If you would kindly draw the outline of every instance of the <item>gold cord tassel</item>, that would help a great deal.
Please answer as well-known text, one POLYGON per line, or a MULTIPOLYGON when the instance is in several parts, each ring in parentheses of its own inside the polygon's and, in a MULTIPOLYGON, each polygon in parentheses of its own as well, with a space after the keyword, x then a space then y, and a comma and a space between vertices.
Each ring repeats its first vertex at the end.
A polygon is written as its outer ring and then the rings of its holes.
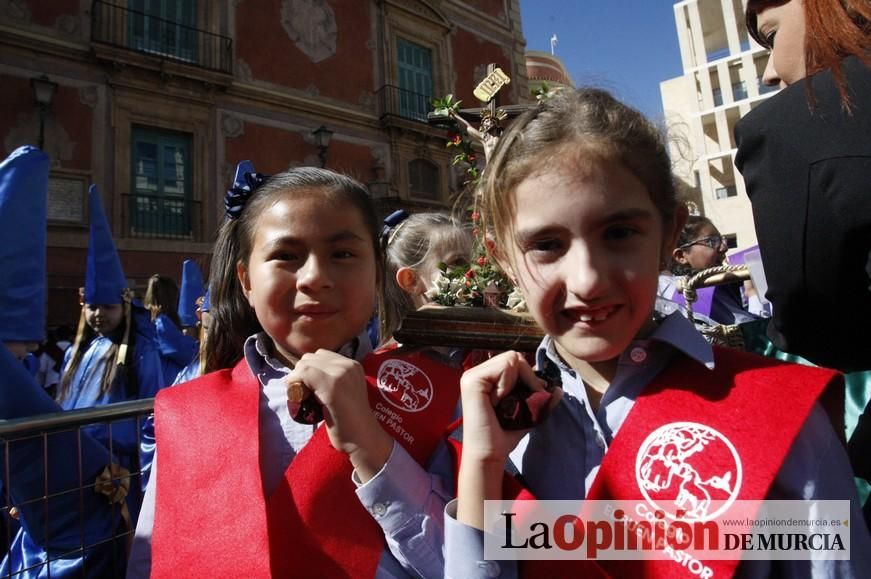
POLYGON ((201 325, 200 332, 199 362, 198 376, 202 376, 205 372, 207 354, 206 347, 206 338, 207 340, 206 332, 201 325))
POLYGON ((124 290, 123 291, 122 296, 124 309, 125 327, 123 338, 121 343, 119 346, 116 361, 116 365, 126 365, 126 360, 128 347, 129 337, 131 329, 131 308, 132 292, 129 288, 124 290))
POLYGON ((83 300, 84 288, 79 288, 81 311, 76 333, 75 339, 69 359, 73 361, 81 346, 86 324, 85 305, 83 300))

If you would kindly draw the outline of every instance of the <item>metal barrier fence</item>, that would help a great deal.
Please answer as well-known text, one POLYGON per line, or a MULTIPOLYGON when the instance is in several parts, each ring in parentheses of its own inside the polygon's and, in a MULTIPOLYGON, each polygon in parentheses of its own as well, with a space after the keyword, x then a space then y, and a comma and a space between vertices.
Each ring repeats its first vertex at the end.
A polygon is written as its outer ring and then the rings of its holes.
POLYGON ((25 513, 36 514, 36 520, 26 520, 31 535, 38 536, 40 546, 46 545, 48 559, 30 563, 29 567, 13 571, 8 565, 3 567, 0 578, 40 575, 50 577, 49 566, 40 570, 47 563, 63 564, 62 560, 91 557, 100 549, 103 565, 98 573, 87 559, 82 567, 82 577, 123 577, 135 524, 129 527, 123 516, 125 501, 112 503, 104 494, 128 482, 131 491, 141 488, 141 473, 137 464, 131 465, 129 476, 115 473, 100 484, 93 473, 83 472, 82 433, 98 427, 107 427, 109 456, 115 456, 113 430, 134 427, 136 433, 141 433, 144 419, 153 412, 153 398, 86 409, 68 411, 10 420, 0 420, 0 455, 3 480, 20 489, 14 500, 9 489, 0 484, 0 547, 4 561, 9 562, 8 554, 20 525, 18 518, 25 518, 25 513), (49 464, 50 452, 53 457, 64 456, 75 472, 54 472, 49 464), (90 520, 96 510, 111 523, 96 534, 90 520), (21 486, 26 486, 26 496, 21 495, 21 486))

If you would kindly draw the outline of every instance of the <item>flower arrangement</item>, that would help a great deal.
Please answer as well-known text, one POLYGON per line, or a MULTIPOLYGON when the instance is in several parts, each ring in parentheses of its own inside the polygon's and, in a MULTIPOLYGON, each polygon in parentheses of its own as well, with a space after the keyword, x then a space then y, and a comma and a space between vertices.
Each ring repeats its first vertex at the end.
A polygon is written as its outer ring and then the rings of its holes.
POLYGON ((477 211, 472 210, 471 216, 477 241, 474 248, 472 262, 467 265, 448 266, 443 263, 438 264, 441 274, 436 283, 436 287, 427 297, 435 304, 446 306, 486 307, 515 309, 523 300, 519 291, 489 254, 488 250, 488 241, 483 240, 477 226, 480 217, 477 211))

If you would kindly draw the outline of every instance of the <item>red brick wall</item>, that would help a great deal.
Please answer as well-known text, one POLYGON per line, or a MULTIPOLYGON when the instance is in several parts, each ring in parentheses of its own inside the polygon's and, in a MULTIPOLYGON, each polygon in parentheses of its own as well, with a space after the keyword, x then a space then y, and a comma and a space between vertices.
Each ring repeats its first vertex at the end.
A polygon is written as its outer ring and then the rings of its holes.
MULTIPOLYGON (((29 79, 0 74, 0 84, 3 88, 0 92, 0 108, 3 112, 0 116, 0 144, 4 141, 7 134, 23 120, 33 115, 35 111, 33 94, 29 83, 29 79)), ((33 129, 32 141, 35 145, 38 132, 38 125, 34 122, 33 129)), ((3 157, 11 153, 11 149, 3 151, 3 157)), ((19 144, 16 143, 13 149, 19 144)))
POLYGON ((368 147, 346 142, 338 141, 334 139, 329 148, 327 155, 326 167, 350 176, 364 183, 372 181, 374 177, 372 172, 373 160, 370 149, 368 147))
POLYGON ((249 123, 245 123, 244 134, 238 137, 227 139, 225 143, 226 161, 230 166, 234 166, 240 161, 246 159, 251 160, 258 172, 272 174, 286 170, 291 163, 296 164, 302 163, 306 155, 317 155, 317 149, 314 145, 305 143, 302 135, 277 128, 249 123))
MULTIPOLYGON (((278 128, 246 123, 243 136, 227 139, 225 146, 227 164, 233 166, 241 160, 249 158, 259 172, 272 174, 286 170, 289 166, 302 164, 308 156, 309 160, 317 158, 318 149, 314 144, 305 142, 303 135, 278 128)), ((347 174, 364 182, 372 180, 373 159, 368 147, 338 140, 335 135, 328 149, 326 167, 347 174)))
POLYGON ((78 87, 67 87, 60 85, 57 90, 53 99, 49 116, 61 124, 74 145, 71 158, 62 160, 62 167, 80 170, 90 170, 92 165, 92 142, 93 110, 88 106, 80 102, 78 87))
POLYGON ((31 22, 42 26, 53 27, 58 17, 62 15, 78 15, 80 2, 77 0, 53 0, 49 1, 42 0, 27 2, 31 17, 31 22))
MULTIPOLYGON (((72 149, 72 159, 61 160, 62 167, 83 170, 91 170, 91 163, 93 110, 89 107, 81 103, 78 88, 59 85, 55 93, 46 120, 46 145, 52 137, 48 127, 53 122, 61 125, 74 145, 72 149)), ((5 111, 0 117, 0 142, 4 141, 7 134, 21 124, 27 125, 26 142, 15 143, 14 146, 25 144, 37 145, 38 133, 38 118, 29 78, 16 77, 0 74, 0 85, 3 89, 0 93, 0 110, 5 111)), ((11 150, 3 151, 5 157, 11 150)))
POLYGON ((335 15, 337 29, 336 54, 316 64, 291 41, 281 22, 281 0, 260 0, 255 10, 248 1, 239 5, 236 15, 236 55, 249 65, 254 79, 300 89, 315 85, 321 96, 333 98, 356 104, 362 91, 373 92, 373 53, 366 45, 369 39, 370 23, 369 3, 358 0, 329 0, 335 15))

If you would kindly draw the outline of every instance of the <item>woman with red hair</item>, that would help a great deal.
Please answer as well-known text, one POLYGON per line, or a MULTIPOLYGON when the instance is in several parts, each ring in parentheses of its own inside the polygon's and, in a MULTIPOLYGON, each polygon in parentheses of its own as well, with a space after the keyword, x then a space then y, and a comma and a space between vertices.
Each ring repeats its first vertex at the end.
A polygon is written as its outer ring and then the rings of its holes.
POLYGON ((848 319, 859 328, 871 325, 871 262, 871 95, 871 4, 866 0, 748 0, 745 18, 750 35, 771 52, 762 80, 769 85, 779 84, 784 90, 753 109, 736 126, 737 155, 735 161, 744 178, 752 205, 759 244, 769 287, 768 296, 774 310, 769 335, 779 349, 802 356, 815 363, 846 371, 871 370, 871 332, 858 337, 846 327, 848 319), (836 311, 835 304, 845 304, 847 309, 836 311))
MULTIPOLYGON (((752 38, 771 51, 762 80, 769 85, 779 84, 783 90, 754 109, 734 129, 738 148, 735 162, 744 177, 752 207, 773 313, 768 333, 777 348, 823 365, 854 373, 848 382, 871 381, 871 272, 871 2, 867 0, 747 0, 746 25, 752 38)), ((851 460, 856 475, 871 481, 871 414, 867 407, 869 386, 861 383, 859 389, 847 388, 848 409, 866 409, 849 441, 851 460)), ((871 521, 871 500, 865 505, 866 519, 871 521)))

